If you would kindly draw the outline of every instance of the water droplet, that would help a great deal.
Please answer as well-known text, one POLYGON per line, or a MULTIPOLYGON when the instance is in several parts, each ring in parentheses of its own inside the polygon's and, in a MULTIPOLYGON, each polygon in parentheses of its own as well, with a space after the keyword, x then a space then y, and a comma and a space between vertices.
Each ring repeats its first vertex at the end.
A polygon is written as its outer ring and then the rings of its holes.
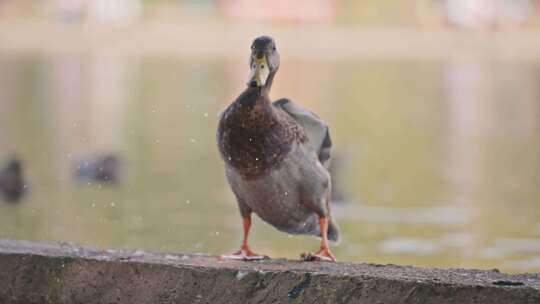
POLYGON ((203 115, 206 119, 208 117, 208 113, 205 112, 203 115))
POLYGON ((186 200, 186 204, 190 204, 190 200, 186 200))
POLYGON ((115 207, 115 203, 113 202, 111 202, 110 205, 111 207, 115 207))

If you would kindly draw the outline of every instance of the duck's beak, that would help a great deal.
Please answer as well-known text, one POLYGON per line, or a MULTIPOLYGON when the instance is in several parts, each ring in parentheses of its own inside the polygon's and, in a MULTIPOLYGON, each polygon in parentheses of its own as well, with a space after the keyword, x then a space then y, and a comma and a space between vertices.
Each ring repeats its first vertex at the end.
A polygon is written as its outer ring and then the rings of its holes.
POLYGON ((261 87, 265 85, 267 81, 268 77, 270 73, 270 70, 267 63, 266 55, 262 52, 255 55, 253 55, 251 69, 251 73, 249 78, 248 85, 252 87, 261 87))

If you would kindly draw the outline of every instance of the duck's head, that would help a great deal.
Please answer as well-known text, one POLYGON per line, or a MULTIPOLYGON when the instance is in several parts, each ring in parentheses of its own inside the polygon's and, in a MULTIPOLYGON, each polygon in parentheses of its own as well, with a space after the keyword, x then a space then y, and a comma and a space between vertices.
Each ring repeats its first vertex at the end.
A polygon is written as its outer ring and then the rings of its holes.
POLYGON ((248 83, 248 86, 253 87, 261 87, 268 86, 279 67, 279 57, 274 40, 268 36, 260 36, 254 40, 251 46, 250 65, 251 72, 248 83))

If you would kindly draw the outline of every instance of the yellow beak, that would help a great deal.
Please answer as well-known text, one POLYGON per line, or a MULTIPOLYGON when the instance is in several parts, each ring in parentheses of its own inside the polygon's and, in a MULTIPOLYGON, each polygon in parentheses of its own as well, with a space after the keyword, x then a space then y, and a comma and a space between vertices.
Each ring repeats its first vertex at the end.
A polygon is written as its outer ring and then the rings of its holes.
POLYGON ((270 73, 266 58, 266 55, 263 55, 262 58, 257 58, 254 55, 253 62, 251 68, 251 73, 249 78, 248 85, 256 84, 257 87, 261 87, 265 85, 267 80, 270 73))

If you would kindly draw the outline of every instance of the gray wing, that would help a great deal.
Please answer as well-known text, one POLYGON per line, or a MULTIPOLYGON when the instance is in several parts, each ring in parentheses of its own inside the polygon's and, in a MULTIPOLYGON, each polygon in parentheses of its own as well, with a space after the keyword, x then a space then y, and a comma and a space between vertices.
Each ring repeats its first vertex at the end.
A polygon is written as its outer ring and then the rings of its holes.
POLYGON ((329 132, 329 128, 325 121, 324 121, 312 112, 302 107, 295 104, 288 99, 279 99, 273 103, 273 105, 282 109, 292 117, 301 125, 303 126, 308 136, 310 142, 315 151, 318 153, 319 160, 324 167, 328 169, 330 161, 330 153, 332 144, 329 132))

